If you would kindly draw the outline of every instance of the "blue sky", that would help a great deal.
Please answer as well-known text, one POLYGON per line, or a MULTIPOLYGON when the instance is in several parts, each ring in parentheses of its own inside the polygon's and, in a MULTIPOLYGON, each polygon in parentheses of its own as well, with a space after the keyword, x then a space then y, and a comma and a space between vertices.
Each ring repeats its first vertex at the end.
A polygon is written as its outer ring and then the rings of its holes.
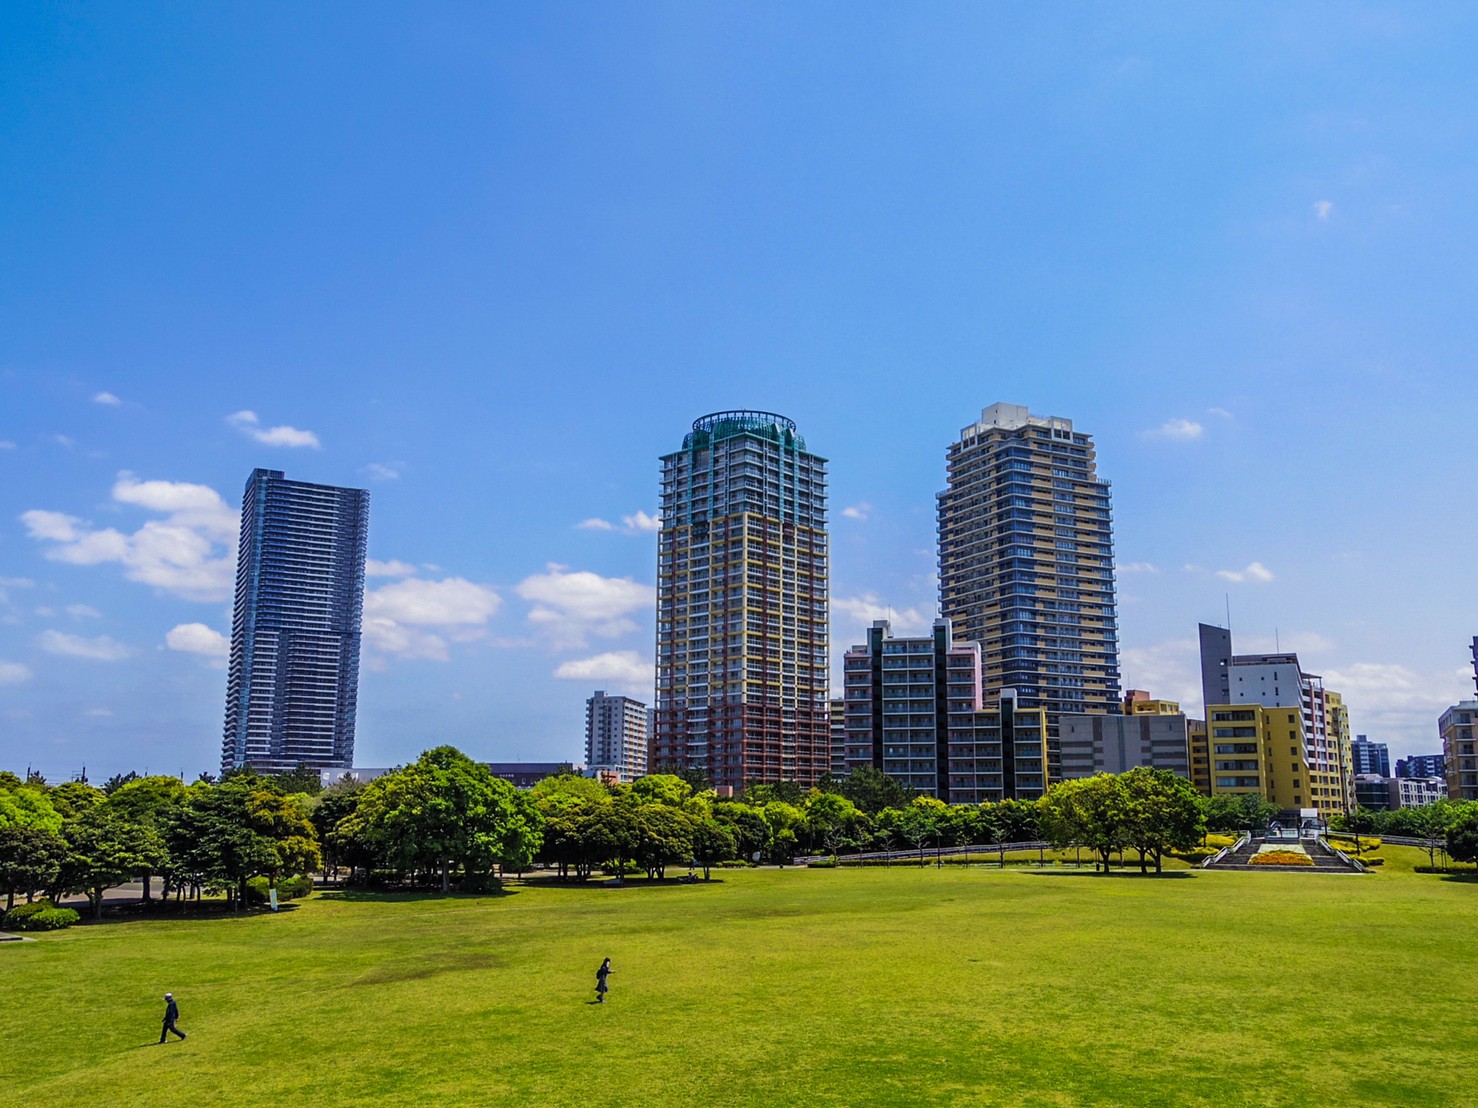
POLYGON ((1125 682, 1196 705, 1195 623, 1232 616, 1238 649, 1293 648, 1350 701, 1355 728, 1403 753, 1436 750, 1436 713, 1472 692, 1474 399, 1478 12, 1461 5, 644 4, 640 5, 10 5, 0 12, 0 764, 61 774, 212 769, 219 759, 232 518, 252 467, 374 490, 357 762, 390 765, 442 741, 489 759, 580 758, 584 698, 596 687, 649 695, 658 463, 699 414, 736 406, 782 411, 832 463, 834 646, 838 652, 887 610, 907 629, 934 616, 933 504, 952 437, 997 399, 1068 417, 1097 438, 1101 474, 1114 482, 1125 682))

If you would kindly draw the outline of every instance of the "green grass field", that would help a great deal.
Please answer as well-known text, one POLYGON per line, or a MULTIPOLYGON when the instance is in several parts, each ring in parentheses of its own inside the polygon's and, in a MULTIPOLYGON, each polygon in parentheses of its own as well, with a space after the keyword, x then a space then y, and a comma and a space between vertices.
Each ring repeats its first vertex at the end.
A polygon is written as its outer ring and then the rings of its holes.
POLYGON ((1401 870, 1399 848, 1385 848, 1393 871, 1364 876, 1184 871, 1157 878, 970 868, 720 871, 708 886, 528 887, 486 899, 320 894, 277 916, 115 922, 0 945, 0 1101, 28 1105, 113 1099, 192 1104, 381 1104, 856 1103, 1442 1105, 1478 1104, 1478 1040, 1471 984, 1478 978, 1478 884, 1401 870), (155 1046, 165 989, 178 995, 188 1042, 155 1046), (614 959, 610 1003, 593 1006, 593 972, 604 954, 614 959))

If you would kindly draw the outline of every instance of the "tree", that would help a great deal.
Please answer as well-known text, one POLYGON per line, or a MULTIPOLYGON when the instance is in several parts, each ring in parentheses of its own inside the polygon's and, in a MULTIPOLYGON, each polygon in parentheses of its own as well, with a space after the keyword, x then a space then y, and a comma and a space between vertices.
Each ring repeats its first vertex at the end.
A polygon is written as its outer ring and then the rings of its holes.
MULTIPOLYGON (((105 805, 118 813, 125 819, 151 827, 163 840, 168 828, 184 801, 187 789, 179 779, 167 776, 140 777, 132 773, 129 779, 108 794, 105 805)), ((142 874, 143 900, 150 900, 152 872, 142 874)))
POLYGON ((683 811, 663 804, 650 804, 634 810, 635 847, 634 860, 646 870, 648 878, 664 879, 666 864, 685 861, 693 857, 693 843, 694 819, 683 811))
POLYGON ((680 807, 693 795, 693 790, 686 780, 674 774, 647 774, 630 785, 630 796, 638 805, 657 804, 680 807))
POLYGON ((275 787, 285 794, 302 793, 312 796, 316 796, 323 791, 321 773, 305 763, 300 763, 296 768, 271 775, 267 780, 275 787))
POLYGON ((546 802, 561 798, 583 798, 598 802, 609 802, 612 797, 610 789, 599 780, 570 772, 565 772, 544 778, 534 784, 529 794, 543 811, 547 811, 546 802))
POLYGON ((939 808, 947 808, 942 802, 934 800, 932 805, 919 804, 920 800, 933 800, 933 798, 917 797, 902 811, 897 823, 899 833, 918 850, 920 863, 923 863, 923 845, 930 839, 936 836, 938 832, 939 808))
POLYGON ((693 766, 681 766, 670 763, 665 763, 656 767, 655 773, 662 775, 670 775, 678 777, 687 784, 694 795, 712 790, 714 786, 711 778, 706 769, 693 766))
POLYGON ((1376 829, 1376 819, 1375 814, 1365 807, 1357 805, 1354 811, 1348 814, 1344 822, 1347 829, 1353 834, 1357 855, 1362 848, 1361 835, 1371 835, 1376 829))
POLYGON ((776 801, 796 806, 804 802, 806 791, 796 781, 781 781, 772 783, 753 783, 746 785, 743 791, 743 801, 756 807, 761 807, 776 801))
POLYGON ((795 805, 779 800, 770 800, 760 811, 770 829, 771 858, 782 867, 793 859, 798 843, 798 832, 805 829, 805 813, 795 805))
POLYGON ((139 775, 135 771, 130 771, 126 774, 114 774, 104 783, 103 790, 109 797, 124 785, 138 779, 139 775))
POLYGON ((1166 850, 1189 850, 1198 844, 1204 831, 1204 819, 1199 802, 1199 796, 1189 781, 1166 770, 1136 767, 1118 777, 1118 788, 1121 794, 1126 823, 1124 833, 1128 844, 1139 851, 1141 872, 1146 872, 1147 858, 1153 858, 1156 874, 1163 871, 1163 855, 1166 850))
POLYGON ((756 854, 763 855, 770 845, 772 834, 770 826, 761 813, 750 805, 739 802, 729 801, 713 805, 712 812, 713 818, 727 827, 733 837, 738 854, 746 860, 752 859, 756 854))
POLYGON ((852 841, 866 817, 852 802, 842 795, 814 790, 807 799, 804 810, 805 822, 812 848, 822 845, 835 857, 838 848, 845 843, 852 841))
POLYGON ((734 837, 726 825, 710 817, 694 821, 692 832, 692 858, 702 867, 704 879, 710 880, 710 867, 714 864, 729 860, 735 856, 736 848, 734 837))
POLYGON ((49 789, 46 794, 54 809, 65 819, 75 819, 92 808, 103 803, 107 795, 101 790, 80 781, 69 781, 49 789))
POLYGON ((101 919, 104 891, 149 872, 157 872, 168 863, 168 855, 163 841, 155 829, 145 824, 129 820, 103 805, 97 805, 64 823, 62 836, 67 846, 55 881, 59 890, 87 892, 95 919, 101 919))
POLYGON ((1104 872, 1108 873, 1112 852, 1123 849, 1128 842, 1125 796, 1117 776, 1100 774, 1090 778, 1062 781, 1051 786, 1039 804, 1041 834, 1058 849, 1080 844, 1094 851, 1104 872))
POLYGON ((1478 861, 1478 805, 1464 805, 1462 810, 1448 826, 1446 832, 1446 852, 1456 861, 1472 863, 1478 861))
POLYGON ((6 894, 6 912, 13 908, 16 894, 24 893, 29 901, 35 890, 49 887, 55 883, 67 851, 67 844, 57 832, 40 826, 0 826, 0 890, 6 894))
POLYGON ((324 790, 317 796, 309 817, 314 826, 326 873, 330 873, 337 880, 340 865, 370 864, 371 859, 361 851, 357 851, 353 839, 340 835, 338 825, 353 813, 365 786, 355 778, 346 776, 324 790))
POLYGON ((873 816, 887 808, 902 808, 914 797, 914 792, 900 782, 872 766, 864 766, 853 770, 850 774, 836 781, 836 790, 869 816, 873 816))
POLYGON ((62 816, 54 807, 46 791, 40 788, 23 785, 8 788, 0 784, 0 828, 17 827, 31 827, 59 833, 63 822, 62 816))

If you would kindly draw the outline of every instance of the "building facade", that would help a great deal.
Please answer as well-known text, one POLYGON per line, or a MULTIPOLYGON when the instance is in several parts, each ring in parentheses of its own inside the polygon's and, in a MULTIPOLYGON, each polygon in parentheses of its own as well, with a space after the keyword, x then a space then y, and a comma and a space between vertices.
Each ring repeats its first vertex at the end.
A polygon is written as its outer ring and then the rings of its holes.
POLYGON ((608 695, 599 689, 586 702, 586 775, 615 783, 630 783, 646 773, 648 752, 647 705, 628 697, 608 695))
POLYGON ((365 491, 288 480, 282 471, 258 469, 251 473, 243 497, 222 754, 222 771, 249 765, 261 772, 281 772, 304 764, 317 769, 348 769, 353 763, 369 494, 365 491))
POLYGON ((1442 754, 1432 754, 1430 755, 1413 755, 1398 760, 1395 765, 1395 776, 1399 778, 1446 778, 1445 759, 1442 754))
POLYGON ((829 701, 830 718, 830 772, 833 777, 845 776, 848 771, 846 757, 845 710, 845 698, 835 697, 829 701))
POLYGON ((1448 798, 1454 800, 1478 800, 1478 748, 1475 744, 1474 722, 1478 720, 1478 700, 1466 700, 1448 708, 1439 718, 1438 726, 1443 748, 1443 758, 1448 798))
POLYGON ((1257 791, 1286 810, 1316 809, 1323 816, 1351 810, 1355 803, 1349 717, 1340 694, 1324 688, 1321 677, 1303 671, 1296 654, 1233 655, 1229 631, 1201 624, 1200 633, 1203 690, 1209 735, 1212 793, 1257 791))
POLYGON ((1351 754, 1354 774, 1387 778, 1391 777, 1391 767, 1388 744, 1371 742, 1365 735, 1357 735, 1351 745, 1351 754))
POLYGON ((908 787, 951 804, 1038 799, 1046 789, 1046 711, 1021 707, 1008 689, 991 702, 984 701, 979 644, 954 641, 949 620, 939 619, 928 636, 894 638, 888 620, 875 621, 865 642, 850 649, 844 657, 844 725, 846 772, 870 765, 908 787))
POLYGON ((810 452, 792 420, 772 413, 730 410, 696 419, 680 450, 662 457, 662 524, 658 542, 657 690, 648 764, 705 769, 717 786, 737 788, 755 782, 797 781, 807 786, 830 768, 827 486, 826 460, 810 452))
POLYGON ((1064 418, 1035 416, 1022 406, 999 403, 983 410, 980 421, 964 429, 947 454, 948 486, 937 498, 941 611, 961 640, 980 643, 987 699, 1014 688, 1019 707, 1046 709, 1053 776, 1057 775, 1056 723, 1062 714, 1115 714, 1121 711, 1110 486, 1097 476, 1093 440, 1064 418))
POLYGON ((1145 709, 1130 715, 1111 716, 1078 714, 1065 714, 1059 718, 1059 739, 1063 779, 1085 778, 1100 773, 1118 774, 1140 766, 1167 771, 1191 780, 1191 768, 1187 717, 1181 713, 1169 714, 1145 709))

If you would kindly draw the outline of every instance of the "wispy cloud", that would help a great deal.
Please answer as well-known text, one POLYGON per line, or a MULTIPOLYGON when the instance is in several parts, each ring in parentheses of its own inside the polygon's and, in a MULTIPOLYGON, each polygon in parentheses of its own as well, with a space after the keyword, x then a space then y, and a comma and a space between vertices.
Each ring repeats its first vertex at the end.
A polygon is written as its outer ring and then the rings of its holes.
POLYGON ((1233 413, 1226 409, 1218 407, 1207 408, 1207 414, 1213 415, 1223 419, 1231 421, 1235 419, 1233 413))
POLYGON ((1216 575, 1224 579, 1236 583, 1267 583, 1275 580, 1275 575, 1261 563, 1254 561, 1242 570, 1217 570, 1216 575))
POLYGON ((262 427, 258 416, 252 410, 241 410, 226 417, 226 422, 254 440, 264 445, 297 448, 321 449, 321 442, 314 432, 283 425, 267 428, 262 427))
POLYGON ((1193 441, 1203 437, 1205 429, 1201 423, 1183 418, 1174 418, 1167 421, 1159 427, 1141 432, 1141 437, 1148 439, 1163 439, 1177 441, 1193 441))
POLYGON ((448 641, 468 642, 485 637, 487 622, 500 610, 503 600, 493 588, 460 578, 449 578, 437 581, 410 577, 365 593, 363 632, 365 642, 379 654, 442 661, 449 659, 448 641))
POLYGON ((13 450, 17 449, 17 445, 15 442, 8 440, 0 440, 0 450, 13 450))
POLYGON ((372 479, 383 480, 395 480, 400 478, 404 463, 386 463, 372 462, 363 467, 362 471, 372 479))
POLYGON ((576 649, 585 646, 590 636, 613 638, 638 629, 629 617, 633 612, 654 607, 656 594, 654 587, 626 578, 608 578, 589 571, 570 572, 567 566, 549 562, 546 573, 530 576, 516 586, 517 595, 535 604, 526 619, 557 649, 576 649))
POLYGON ((1145 573, 1156 574, 1160 572, 1159 568, 1152 563, 1144 562, 1119 563, 1116 568, 1119 573, 1145 573))
POLYGON ((1334 204, 1328 200, 1316 200, 1313 205, 1313 209, 1318 220, 1322 222, 1328 220, 1334 209, 1334 204))
POLYGON ((632 514, 622 516, 620 527, 604 518, 594 517, 586 519, 575 525, 576 529, 607 532, 619 530, 626 534, 644 534, 660 532, 661 520, 659 515, 649 514, 642 510, 638 510, 632 514))
POLYGON ((582 521, 576 525, 577 529, 609 532, 616 529, 614 524, 604 519, 596 517, 593 517, 582 521))
POLYGON ((838 640, 847 639, 849 634, 857 634, 871 625, 875 620, 888 619, 894 634, 900 636, 923 634, 932 627, 933 615, 918 607, 893 608, 875 594, 870 592, 860 596, 850 597, 832 597, 833 624, 837 624, 837 614, 846 618, 845 626, 856 628, 855 632, 834 636, 838 640))
POLYGON ((365 568, 366 577, 400 577, 413 576, 417 573, 417 569, 414 565, 396 560, 381 561, 373 559, 366 559, 365 568))
POLYGON ((129 647, 107 636, 90 638, 47 629, 39 636, 37 642, 41 649, 52 654, 103 661, 117 661, 129 657, 132 652, 129 647))
POLYGON ((554 676, 561 679, 584 682, 591 685, 602 684, 649 698, 655 685, 655 669, 652 663, 644 659, 634 650, 601 653, 591 657, 564 662, 555 669, 554 676))
POLYGON ((867 502, 860 503, 843 508, 840 514, 846 518, 858 521, 866 521, 869 517, 873 506, 867 502))
POLYGON ((105 391, 101 391, 93 395, 92 400, 95 403, 106 406, 121 406, 123 402, 119 397, 110 392, 105 391))
POLYGON ((98 610, 88 605, 78 603, 74 603, 66 606, 64 610, 70 616, 75 619, 100 618, 101 614, 98 610))
POLYGON ((0 686, 7 685, 16 685, 29 681, 33 676, 33 671, 27 666, 20 663, 0 660, 0 686))
POLYGON ((169 649, 219 659, 228 657, 230 652, 230 641, 227 636, 200 622, 177 625, 166 634, 165 641, 169 649))
POLYGON ((22 513, 21 518, 31 539, 50 545, 43 552, 48 559, 75 565, 122 564, 127 578, 194 600, 220 600, 230 595, 234 585, 234 565, 238 516, 213 489, 203 485, 158 480, 138 481, 127 471, 120 473, 111 493, 114 501, 163 514, 166 518, 149 521, 130 535, 113 528, 96 529, 83 519, 55 511, 35 509, 22 513))

